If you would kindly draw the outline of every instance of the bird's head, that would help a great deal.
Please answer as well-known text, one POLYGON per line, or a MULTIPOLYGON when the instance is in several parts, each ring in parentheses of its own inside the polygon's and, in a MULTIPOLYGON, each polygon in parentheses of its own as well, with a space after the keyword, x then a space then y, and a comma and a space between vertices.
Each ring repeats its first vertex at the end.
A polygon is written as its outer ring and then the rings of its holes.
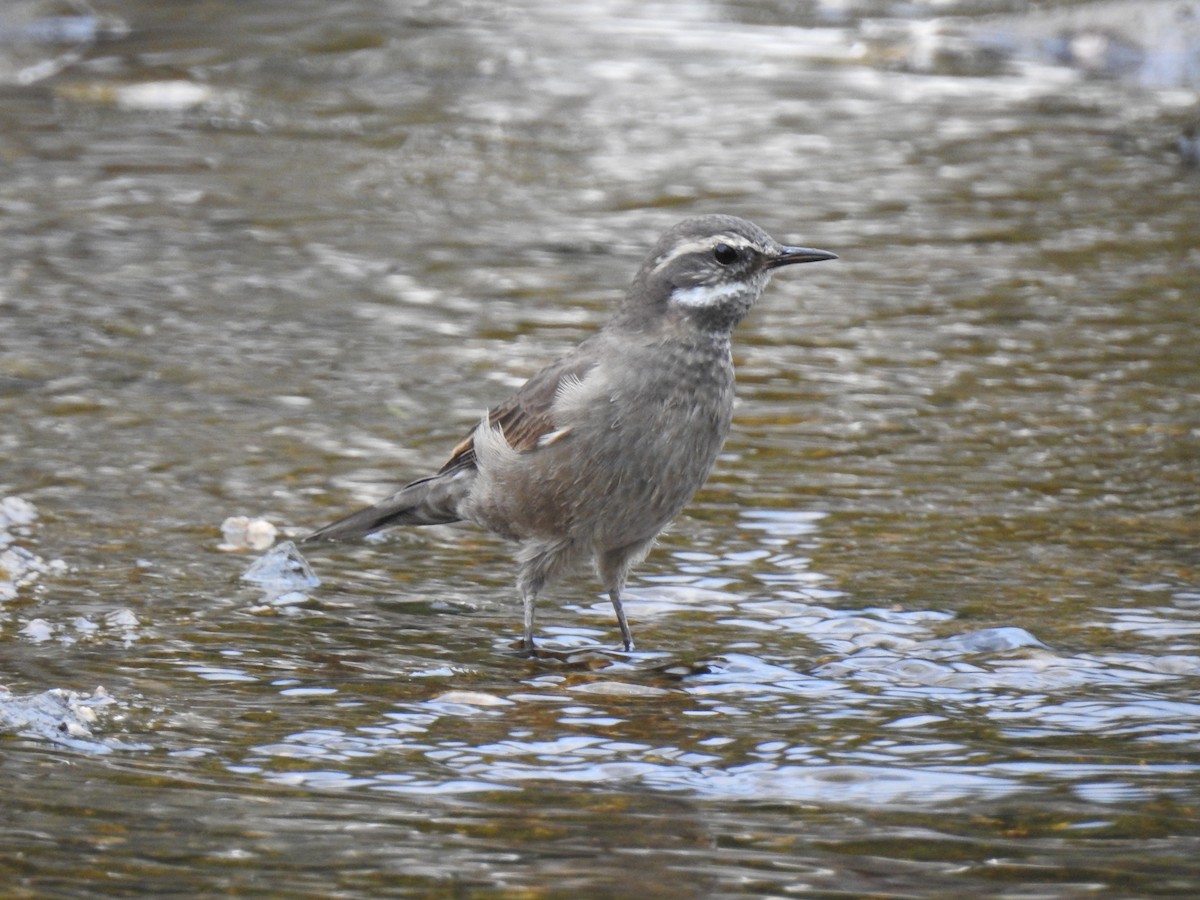
POLYGON ((818 249, 782 245, 754 223, 729 215, 707 215, 684 220, 666 232, 645 261, 630 289, 627 306, 640 308, 641 312, 676 312, 706 328, 730 330, 745 316, 761 294, 775 269, 792 264, 837 259, 835 254, 818 249))

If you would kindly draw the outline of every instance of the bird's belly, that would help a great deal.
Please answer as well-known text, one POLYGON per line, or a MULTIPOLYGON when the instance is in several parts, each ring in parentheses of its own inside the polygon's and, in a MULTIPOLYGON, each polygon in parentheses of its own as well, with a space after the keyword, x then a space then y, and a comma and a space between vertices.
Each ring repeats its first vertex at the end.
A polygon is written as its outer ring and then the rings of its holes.
POLYGON ((728 432, 732 409, 732 373, 725 367, 708 364, 680 374, 678 365, 668 378, 643 372, 627 383, 619 383, 562 436, 530 452, 514 454, 485 476, 486 489, 468 503, 471 519, 500 534, 520 540, 566 540, 601 551, 651 541, 686 504, 706 480, 728 432))

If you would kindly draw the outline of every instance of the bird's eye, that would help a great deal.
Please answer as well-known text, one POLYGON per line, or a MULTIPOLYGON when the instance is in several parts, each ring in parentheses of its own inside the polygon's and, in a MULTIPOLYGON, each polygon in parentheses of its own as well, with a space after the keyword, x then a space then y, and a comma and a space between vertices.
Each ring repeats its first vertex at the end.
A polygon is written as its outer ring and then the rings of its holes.
POLYGON ((728 266, 735 262, 738 258, 738 251, 727 244, 723 243, 719 243, 714 247, 713 255, 716 261, 723 266, 728 266))

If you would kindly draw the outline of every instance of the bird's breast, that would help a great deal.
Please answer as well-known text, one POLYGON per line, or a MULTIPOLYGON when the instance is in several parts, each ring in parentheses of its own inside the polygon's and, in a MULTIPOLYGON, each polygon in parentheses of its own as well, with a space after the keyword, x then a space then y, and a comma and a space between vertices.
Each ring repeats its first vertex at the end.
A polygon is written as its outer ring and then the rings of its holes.
POLYGON ((653 538, 682 508, 706 480, 729 430, 733 403, 733 373, 728 341, 671 339, 616 346, 583 376, 562 382, 552 410, 553 427, 531 452, 486 454, 489 465, 481 465, 480 489, 472 498, 468 517, 515 538, 569 536, 598 548, 617 547, 653 538))
POLYGON ((598 544, 618 544, 632 535, 647 540, 681 510, 707 478, 728 433, 733 408, 733 373, 728 344, 668 341, 651 347, 608 374, 587 422, 580 422, 570 441, 562 441, 563 461, 574 469, 578 491, 573 500, 572 517, 595 528, 598 544))

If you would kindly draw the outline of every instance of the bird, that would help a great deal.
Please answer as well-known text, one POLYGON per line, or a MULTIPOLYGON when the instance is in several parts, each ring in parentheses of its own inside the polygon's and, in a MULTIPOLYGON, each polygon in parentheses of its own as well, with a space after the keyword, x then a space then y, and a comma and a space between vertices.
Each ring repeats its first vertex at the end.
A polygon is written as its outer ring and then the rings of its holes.
POLYGON ((644 560, 658 536, 706 481, 730 430, 734 403, 733 330, 755 305, 777 268, 839 258, 830 251, 781 244, 760 227, 737 216, 712 214, 687 218, 665 231, 648 254, 610 320, 565 355, 541 369, 507 399, 488 409, 436 473, 409 483, 382 500, 310 533, 302 542, 346 541, 396 526, 468 522, 516 543, 516 586, 523 605, 522 649, 534 655, 535 605, 546 586, 590 561, 613 606, 626 653, 635 647, 621 599, 631 569, 644 560))

